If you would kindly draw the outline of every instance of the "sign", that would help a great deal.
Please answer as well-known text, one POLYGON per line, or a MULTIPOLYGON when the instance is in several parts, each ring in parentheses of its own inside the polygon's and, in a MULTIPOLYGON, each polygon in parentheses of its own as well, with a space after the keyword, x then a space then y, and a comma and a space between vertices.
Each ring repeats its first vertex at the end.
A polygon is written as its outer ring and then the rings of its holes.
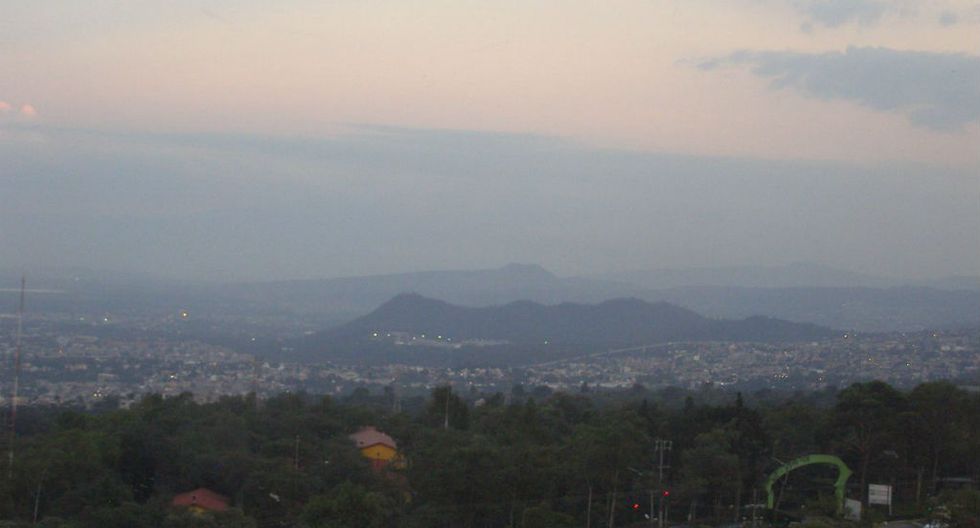
POLYGON ((862 503, 858 500, 847 498, 845 501, 845 518, 849 520, 860 521, 861 515, 862 503))
POLYGON ((874 504, 887 505, 891 506, 892 502, 892 487, 888 485, 874 484, 869 484, 868 495, 868 504, 874 504))

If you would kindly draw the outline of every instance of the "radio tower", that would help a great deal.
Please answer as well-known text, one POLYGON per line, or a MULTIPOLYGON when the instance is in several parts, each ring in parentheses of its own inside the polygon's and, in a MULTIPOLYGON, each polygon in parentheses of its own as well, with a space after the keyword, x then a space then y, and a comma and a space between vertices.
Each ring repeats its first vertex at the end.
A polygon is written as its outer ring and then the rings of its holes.
POLYGON ((16 420, 19 386, 19 379, 21 364, 21 357, 23 318, 25 303, 26 275, 22 275, 15 342, 14 359, 14 377, 11 394, 10 409, 9 434, 8 471, 8 479, 12 478, 14 460, 15 456, 16 420))

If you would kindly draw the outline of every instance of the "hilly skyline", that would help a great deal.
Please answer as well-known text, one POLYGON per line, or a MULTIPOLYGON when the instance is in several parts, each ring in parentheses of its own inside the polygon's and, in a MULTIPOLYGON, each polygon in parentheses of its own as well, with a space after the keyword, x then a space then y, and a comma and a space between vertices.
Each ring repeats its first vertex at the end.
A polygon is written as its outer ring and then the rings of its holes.
POLYGON ((571 528, 980 527, 980 440, 980 0, 544 0, 520 1, 0 0, 0 426, 0 528, 571 528))
MULTIPOLYGON (((153 313, 189 310, 201 314, 255 314, 295 316, 321 327, 338 325, 366 314, 395 296, 412 292, 455 304, 474 307, 498 305, 523 300, 546 304, 569 302, 594 304, 616 298, 633 297, 652 302, 669 302, 713 318, 744 318, 756 315, 864 331, 897 331, 980 326, 980 280, 970 277, 914 281, 859 274, 812 264, 798 264, 782 267, 705 268, 686 270, 658 270, 613 276, 561 277, 537 265, 513 264, 494 269, 433 271, 331 279, 238 283, 172 281, 145 276, 65 269, 29 279, 29 287, 45 290, 32 296, 29 304, 37 309, 67 312, 110 312, 130 310, 153 313)), ((14 300, 20 277, 0 274, 0 299, 14 300)))
POLYGON ((565 303, 548 305, 527 301, 518 301, 499 306, 477 307, 463 307, 415 294, 400 294, 365 316, 319 335, 330 340, 365 340, 374 332, 401 332, 466 340, 504 341, 514 344, 541 344, 634 345, 686 340, 699 341, 792 341, 820 339, 837 334, 833 330, 814 325, 794 323, 759 316, 737 321, 706 318, 690 310, 664 302, 650 303, 634 298, 613 299, 596 304, 565 303))
POLYGON ((526 301, 518 301, 496 306, 476 307, 459 306, 414 294, 400 294, 364 316, 345 324, 304 337, 289 345, 288 357, 314 363, 339 361, 366 364, 394 363, 513 366, 565 359, 624 347, 651 346, 675 342, 788 343, 825 340, 840 335, 838 331, 816 325, 756 316, 738 320, 710 319, 681 307, 664 302, 650 303, 634 298, 614 299, 595 304, 565 303, 548 305, 526 301))

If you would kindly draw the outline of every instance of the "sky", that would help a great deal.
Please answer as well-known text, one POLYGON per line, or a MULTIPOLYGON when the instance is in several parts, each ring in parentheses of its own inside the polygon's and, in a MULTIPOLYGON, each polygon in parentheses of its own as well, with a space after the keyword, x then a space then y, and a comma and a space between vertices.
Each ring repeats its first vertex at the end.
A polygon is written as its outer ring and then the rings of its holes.
POLYGON ((317 1, 189 0, 149 1, 0 0, 0 268, 19 271, 57 267, 87 267, 195 279, 240 280, 327 277, 433 269, 486 268, 513 262, 538 263, 564 276, 642 269, 815 262, 863 272, 915 278, 978 274, 980 261, 980 0, 733 0, 317 1))

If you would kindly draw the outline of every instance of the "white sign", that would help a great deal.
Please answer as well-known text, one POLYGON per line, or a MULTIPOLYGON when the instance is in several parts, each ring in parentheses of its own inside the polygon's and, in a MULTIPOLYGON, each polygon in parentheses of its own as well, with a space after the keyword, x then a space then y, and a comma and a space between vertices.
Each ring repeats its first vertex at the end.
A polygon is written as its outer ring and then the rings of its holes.
POLYGON ((892 505, 892 487, 888 485, 873 484, 869 484, 868 495, 868 504, 892 505))
POLYGON ((860 521, 861 515, 862 503, 858 500, 847 498, 845 501, 845 518, 855 521, 860 521))

